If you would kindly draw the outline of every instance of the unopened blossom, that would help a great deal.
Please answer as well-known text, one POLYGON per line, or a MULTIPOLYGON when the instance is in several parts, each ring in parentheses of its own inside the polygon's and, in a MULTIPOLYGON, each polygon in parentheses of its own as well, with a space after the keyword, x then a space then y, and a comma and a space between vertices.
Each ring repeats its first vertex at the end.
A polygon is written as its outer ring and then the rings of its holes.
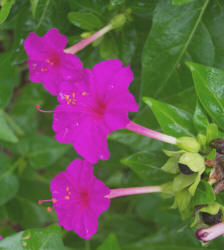
POLYGON ((216 224, 208 228, 202 228, 196 231, 196 237, 200 240, 204 242, 208 242, 224 234, 224 222, 222 222, 217 224, 216 224))
POLYGON ((93 174, 93 166, 85 160, 76 159, 67 167, 66 171, 59 173, 51 182, 50 187, 52 194, 53 207, 55 210, 59 221, 58 224, 62 226, 67 230, 72 230, 81 237, 88 240, 97 232, 98 222, 98 218, 104 210, 108 209, 110 203, 110 199, 104 197, 110 193, 110 189, 106 187, 104 183, 96 178, 93 174))
POLYGON ((56 28, 52 28, 42 37, 40 37, 34 33, 30 33, 26 39, 24 43, 24 47, 26 52, 28 56, 28 61, 30 76, 30 81, 35 82, 42 82, 46 90, 52 94, 57 95, 59 90, 59 86, 62 80, 74 80, 78 79, 82 76, 81 72, 82 68, 82 64, 80 60, 77 56, 64 52, 64 49, 67 43, 67 39, 64 35, 60 34, 56 28))
POLYGON ((92 70, 85 70, 85 81, 78 83, 77 81, 71 82, 66 81, 61 84, 58 96, 58 100, 60 103, 54 111, 53 129, 56 133, 55 138, 62 143, 72 143, 77 152, 87 160, 92 163, 96 163, 100 159, 105 160, 109 158, 109 152, 107 144, 107 135, 115 130, 125 128, 129 121, 128 112, 135 112, 138 110, 138 106, 133 96, 129 91, 128 88, 133 79, 133 74, 129 66, 123 68, 121 60, 116 59, 112 59, 101 62, 94 66, 92 70))

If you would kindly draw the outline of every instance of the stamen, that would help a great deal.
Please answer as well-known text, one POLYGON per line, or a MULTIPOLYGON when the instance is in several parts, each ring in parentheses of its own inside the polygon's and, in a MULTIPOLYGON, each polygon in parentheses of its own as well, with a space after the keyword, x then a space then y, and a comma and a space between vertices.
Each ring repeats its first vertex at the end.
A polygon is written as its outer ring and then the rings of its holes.
POLYGON ((48 113, 53 113, 55 111, 47 111, 40 109, 40 105, 38 104, 37 103, 36 108, 39 112, 48 113))
POLYGON ((53 202, 54 199, 50 200, 39 200, 38 203, 40 205, 45 202, 53 202))
POLYGON ((50 211, 51 213, 52 209, 51 207, 47 207, 46 209, 49 213, 50 211))
POLYGON ((69 200, 71 198, 69 196, 65 196, 65 199, 69 200))

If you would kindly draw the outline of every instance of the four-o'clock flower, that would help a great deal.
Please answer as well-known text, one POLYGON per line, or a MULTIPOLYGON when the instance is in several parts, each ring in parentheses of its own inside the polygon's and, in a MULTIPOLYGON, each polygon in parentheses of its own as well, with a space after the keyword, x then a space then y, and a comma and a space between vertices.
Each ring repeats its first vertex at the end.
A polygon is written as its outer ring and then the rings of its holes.
POLYGON ((64 49, 67 43, 67 39, 64 35, 60 34, 56 28, 52 28, 42 37, 40 37, 34 33, 30 33, 26 39, 24 43, 24 47, 26 52, 28 56, 28 61, 30 76, 30 81, 35 82, 42 82, 47 91, 54 95, 58 94, 60 84, 63 79, 68 80, 74 80, 79 79, 82 75, 82 64, 80 60, 77 56, 64 52, 64 49))
POLYGON ((96 163, 98 159, 107 160, 109 157, 109 153, 107 145, 107 135, 115 130, 125 128, 129 121, 128 112, 135 112, 138 110, 138 106, 133 96, 129 91, 128 88, 133 79, 133 74, 129 66, 123 68, 121 60, 113 59, 101 62, 94 66, 92 70, 85 70, 85 81, 80 82, 63 82, 60 86, 58 97, 59 104, 54 111, 53 129, 56 133, 56 139, 62 143, 72 143, 77 152, 87 160, 92 163, 96 163))
POLYGON ((104 183, 96 178, 93 174, 93 166, 86 161, 80 159, 76 159, 67 167, 66 171, 59 173, 51 182, 50 187, 52 194, 53 207, 55 210, 59 221, 58 224, 62 226, 67 230, 72 230, 83 238, 89 240, 91 236, 97 232, 98 218, 104 210, 108 209, 110 203, 110 199, 104 197, 110 193, 110 189, 106 187, 104 183))

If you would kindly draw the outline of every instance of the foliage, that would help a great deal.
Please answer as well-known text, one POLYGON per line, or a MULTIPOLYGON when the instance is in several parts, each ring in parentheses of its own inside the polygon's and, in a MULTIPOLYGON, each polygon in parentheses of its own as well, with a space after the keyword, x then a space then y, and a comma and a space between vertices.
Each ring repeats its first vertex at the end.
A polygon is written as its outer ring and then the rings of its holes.
MULTIPOLYGON (((38 200, 50 198, 49 184, 51 179, 68 165, 77 155, 70 145, 56 143, 51 129, 52 115, 36 113, 35 105, 39 104, 48 109, 54 108, 58 102, 39 85, 29 82, 23 43, 30 31, 42 35, 54 26, 68 37, 69 45, 73 45, 89 32, 92 33, 108 24, 115 15, 126 12, 126 23, 118 29, 113 30, 96 42, 78 53, 86 68, 91 67, 100 61, 110 58, 120 58, 126 66, 130 64, 136 78, 130 88, 140 106, 139 112, 130 118, 149 128, 160 130, 172 136, 194 136, 203 135, 205 139, 203 151, 207 153, 209 141, 218 135, 223 136, 224 112, 224 34, 222 28, 224 24, 224 5, 223 1, 201 0, 83 0, 30 0, 2 0, 0 11, 0 139, 0 234, 4 239, 0 243, 0 249, 18 250, 23 249, 96 249, 100 250, 117 249, 133 250, 158 249, 170 250, 202 249, 200 242, 195 239, 189 220, 183 223, 177 210, 170 207, 178 207, 183 218, 190 200, 189 193, 195 193, 192 202, 196 205, 212 203, 216 200, 211 186, 198 175, 182 180, 177 165, 180 155, 169 155, 171 161, 162 151, 167 145, 124 130, 115 131, 109 138, 110 158, 107 162, 100 161, 94 173, 110 187, 124 187, 148 185, 157 185, 173 181, 172 186, 175 190, 175 205, 170 197, 165 199, 154 194, 115 199, 100 219, 98 233, 87 243, 72 232, 68 232, 54 224, 57 220, 54 212, 48 213, 44 207, 38 205, 38 200)), ((220 238, 210 244, 207 249, 221 249, 224 239, 220 238)), ((216 201, 223 205, 223 199, 219 193, 216 201)))

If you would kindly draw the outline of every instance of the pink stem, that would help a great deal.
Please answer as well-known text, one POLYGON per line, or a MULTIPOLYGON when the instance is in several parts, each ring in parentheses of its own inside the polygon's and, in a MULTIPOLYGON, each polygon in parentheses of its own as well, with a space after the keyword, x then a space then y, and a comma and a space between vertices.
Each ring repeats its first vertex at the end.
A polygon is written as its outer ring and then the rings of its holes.
POLYGON ((75 54, 76 53, 84 48, 91 43, 99 38, 112 29, 112 25, 110 24, 106 26, 95 33, 89 37, 83 40, 82 40, 74 45, 64 50, 67 53, 75 54))
POLYGON ((151 138, 165 142, 172 144, 176 144, 177 143, 177 139, 175 137, 169 136, 165 134, 160 133, 150 129, 146 128, 131 121, 125 128, 136 133, 138 133, 151 138))
POLYGON ((127 188, 111 189, 111 192, 105 197, 109 199, 110 199, 118 197, 132 195, 148 193, 161 192, 161 187, 159 186, 147 186, 143 187, 135 187, 127 188))
POLYGON ((208 228, 202 228, 196 231, 196 235, 198 239, 204 242, 207 242, 212 240, 218 237, 223 234, 224 234, 224 222, 222 222, 208 228))

